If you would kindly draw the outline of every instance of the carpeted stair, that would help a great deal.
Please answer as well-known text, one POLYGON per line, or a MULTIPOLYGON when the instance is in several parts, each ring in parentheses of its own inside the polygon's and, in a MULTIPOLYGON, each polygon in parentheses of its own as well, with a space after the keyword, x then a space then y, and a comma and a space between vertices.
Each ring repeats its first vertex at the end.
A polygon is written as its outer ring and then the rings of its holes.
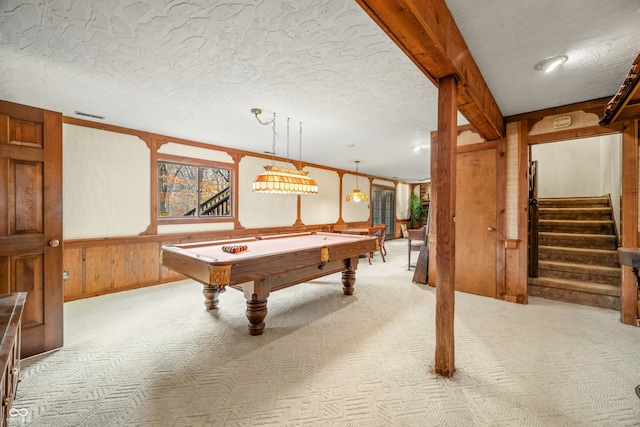
POLYGON ((617 255, 617 236, 609 196, 601 197, 539 199, 539 223, 538 278, 529 278, 529 295, 587 305, 619 310, 620 306, 620 281, 621 273, 617 255))

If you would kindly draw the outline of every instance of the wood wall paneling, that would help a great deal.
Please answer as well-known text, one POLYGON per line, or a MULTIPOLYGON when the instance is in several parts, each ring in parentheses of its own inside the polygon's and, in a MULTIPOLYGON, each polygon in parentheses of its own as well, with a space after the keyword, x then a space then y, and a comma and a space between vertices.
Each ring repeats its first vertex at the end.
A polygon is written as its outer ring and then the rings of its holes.
POLYGON ((64 268, 68 273, 68 279, 64 283, 64 289, 65 301, 70 297, 82 295, 84 291, 84 275, 83 248, 65 248, 64 253, 64 268))
POLYGON ((115 248, 114 257, 114 287, 121 287, 125 284, 129 286, 136 283, 152 283, 156 282, 160 279, 158 271, 156 267, 159 263, 159 249, 157 243, 152 242, 150 243, 136 243, 125 245, 121 245, 115 248))
MULTIPOLYGON (((521 250, 519 250, 520 242, 517 240, 506 239, 505 242, 505 292, 504 300, 509 302, 516 303, 524 301, 518 301, 518 296, 517 289, 522 280, 523 272, 520 263, 521 250)), ((526 275, 524 279, 526 281, 526 275)))
MULTIPOLYGON (((203 241, 221 240, 275 234, 316 231, 338 231, 342 228, 365 227, 371 224, 362 222, 339 225, 334 230, 331 224, 313 226, 285 227, 258 229, 242 229, 208 233, 165 235, 166 236, 146 235, 127 238, 87 239, 67 241, 64 250, 64 269, 69 272, 69 280, 65 281, 64 300, 69 301, 109 293, 154 285, 184 279, 185 277, 161 266, 159 257, 161 245, 167 244, 192 243, 203 241)), ((0 273, 3 265, 0 261, 0 273)))
POLYGON ((86 278, 85 290, 87 294, 94 294, 106 293, 114 287, 115 253, 118 246, 102 246, 100 247, 90 247, 86 248, 86 258, 85 262, 86 278))

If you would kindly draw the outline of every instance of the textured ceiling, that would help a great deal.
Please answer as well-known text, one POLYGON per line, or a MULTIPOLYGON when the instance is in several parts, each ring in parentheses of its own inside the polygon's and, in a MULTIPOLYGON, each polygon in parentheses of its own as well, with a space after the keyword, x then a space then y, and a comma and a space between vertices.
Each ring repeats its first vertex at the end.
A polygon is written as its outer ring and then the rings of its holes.
MULTIPOLYGON (((290 158, 298 158, 298 122, 303 121, 302 160, 352 171, 357 159, 362 173, 414 182, 429 178, 429 150, 413 151, 414 146, 428 146, 430 132, 436 128, 437 90, 353 0, 314 1, 265 1, 55 0, 0 0, 0 99, 47 108, 75 118, 75 110, 105 116, 105 123, 256 152, 271 151, 271 129, 258 123, 249 110, 258 106, 268 115, 276 111, 278 136, 276 155, 286 156, 286 116, 292 119, 290 158)), ((504 116, 613 95, 640 49, 640 3, 636 0, 588 0, 484 1, 450 0, 446 1, 504 116), (567 54, 570 60, 556 73, 548 75, 532 70, 534 62, 555 54, 567 54)))

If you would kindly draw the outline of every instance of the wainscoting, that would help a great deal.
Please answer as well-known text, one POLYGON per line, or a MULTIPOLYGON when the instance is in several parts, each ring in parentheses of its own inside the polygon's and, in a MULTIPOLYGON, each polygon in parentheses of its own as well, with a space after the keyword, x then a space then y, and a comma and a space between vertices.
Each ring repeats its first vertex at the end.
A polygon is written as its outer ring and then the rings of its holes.
POLYGON ((161 245, 250 237, 264 235, 318 231, 328 232, 347 227, 366 227, 369 223, 361 222, 344 224, 324 224, 309 226, 301 226, 258 229, 242 229, 216 232, 139 236, 119 238, 109 238, 70 240, 64 241, 64 268, 67 278, 64 283, 64 300, 69 301, 121 291, 145 287, 184 279, 184 277, 161 266, 159 257, 161 245))

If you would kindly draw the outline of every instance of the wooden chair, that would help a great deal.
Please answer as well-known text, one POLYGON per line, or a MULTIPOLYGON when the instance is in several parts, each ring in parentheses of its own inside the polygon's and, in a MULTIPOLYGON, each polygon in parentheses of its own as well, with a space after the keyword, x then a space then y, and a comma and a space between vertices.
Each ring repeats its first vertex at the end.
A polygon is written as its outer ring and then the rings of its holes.
MULTIPOLYGON (((378 249, 383 260, 383 262, 386 262, 385 257, 386 253, 386 249, 384 245, 386 236, 386 230, 387 226, 384 224, 374 224, 370 229, 370 235, 377 237, 378 241, 378 249)), ((370 257, 369 260, 370 263, 370 257)))
POLYGON ((426 227, 424 226, 417 229, 413 229, 409 230, 408 245, 408 270, 410 270, 412 266, 411 263, 411 255, 412 251, 418 251, 425 245, 426 239, 426 227))

